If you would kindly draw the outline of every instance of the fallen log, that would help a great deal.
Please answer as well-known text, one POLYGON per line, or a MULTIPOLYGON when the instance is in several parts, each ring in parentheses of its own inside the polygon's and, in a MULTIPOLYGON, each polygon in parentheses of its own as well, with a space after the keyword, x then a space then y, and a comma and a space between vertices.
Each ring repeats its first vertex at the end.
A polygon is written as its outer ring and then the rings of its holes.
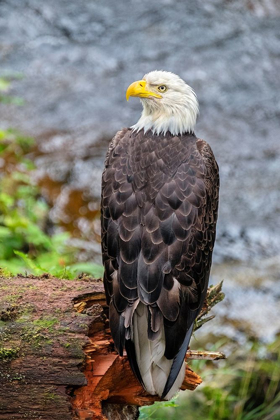
MULTIPOLYGON (((146 393, 132 373, 126 357, 119 357, 115 351, 109 328, 107 307, 102 282, 85 278, 77 281, 59 280, 46 274, 40 277, 30 276, 20 276, 13 278, 0 277, 0 419, 11 420, 25 419, 48 420, 111 420, 137 419, 140 406, 152 404, 160 399, 146 393)), ((201 382, 201 378, 187 366, 185 379, 181 389, 194 390, 201 382)), ((195 358, 195 352, 190 352, 186 357, 195 358)), ((208 312, 206 304, 204 314, 208 312)), ((218 354, 207 357, 215 358, 218 354)), ((203 357, 200 353, 197 358, 203 357)))

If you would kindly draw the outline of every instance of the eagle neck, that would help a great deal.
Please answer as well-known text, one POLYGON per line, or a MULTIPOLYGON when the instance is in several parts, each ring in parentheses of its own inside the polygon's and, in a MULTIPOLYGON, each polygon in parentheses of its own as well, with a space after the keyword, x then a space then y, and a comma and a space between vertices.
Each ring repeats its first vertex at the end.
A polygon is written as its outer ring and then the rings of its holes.
POLYGON ((153 100, 141 99, 143 110, 140 118, 136 124, 131 127, 133 130, 138 132, 143 129, 145 133, 150 130, 157 135, 163 134, 164 136, 168 131, 173 135, 181 135, 185 133, 193 133, 195 126, 198 113, 198 103, 195 96, 194 98, 188 98, 189 100, 184 103, 169 105, 171 104, 165 105, 161 104, 153 100))

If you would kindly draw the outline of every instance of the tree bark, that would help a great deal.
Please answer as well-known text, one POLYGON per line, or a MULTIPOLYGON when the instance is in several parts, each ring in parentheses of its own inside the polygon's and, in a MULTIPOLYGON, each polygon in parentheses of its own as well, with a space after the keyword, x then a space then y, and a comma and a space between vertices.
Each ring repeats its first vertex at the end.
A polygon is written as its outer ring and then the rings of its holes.
MULTIPOLYGON (((33 276, 10 278, 0 277, 0 419, 11 420, 27 419, 46 420, 111 420, 138 419, 138 407, 151 404, 160 399, 146 393, 133 375, 126 357, 119 357, 115 351, 109 328, 107 309, 102 281, 84 278, 78 281, 60 280, 46 274, 40 277, 33 276)), ((181 389, 194 390, 202 379, 187 366, 185 379, 181 389)))

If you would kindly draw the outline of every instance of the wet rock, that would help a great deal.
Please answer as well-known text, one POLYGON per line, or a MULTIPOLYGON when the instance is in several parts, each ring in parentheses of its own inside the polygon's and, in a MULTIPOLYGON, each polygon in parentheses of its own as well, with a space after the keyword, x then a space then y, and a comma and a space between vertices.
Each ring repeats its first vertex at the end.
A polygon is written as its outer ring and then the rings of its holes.
MULTIPOLYGON (((119 128, 133 124, 139 117, 141 106, 137 100, 125 103, 126 86, 152 69, 165 69, 180 74, 197 92, 201 111, 196 134, 209 141, 219 162, 221 173, 221 199, 216 251, 218 259, 247 259, 275 255, 280 249, 278 237, 280 222, 280 186, 279 122, 280 104, 278 96, 280 81, 278 72, 280 57, 279 31, 280 19, 279 1, 271 0, 225 2, 221 0, 208 2, 164 0, 156 5, 147 0, 114 2, 112 0, 84 2, 53 0, 46 2, 42 0, 6 0, 0 3, 0 46, 1 74, 23 74, 23 79, 14 81, 11 94, 25 98, 25 105, 21 107, 0 105, 2 126, 15 126, 37 137, 40 153, 36 158, 40 177, 47 176, 62 187, 56 195, 52 214, 53 220, 60 220, 67 225, 71 222, 65 208, 71 205, 71 193, 78 190, 85 199, 79 207, 85 207, 90 202, 99 204, 100 179, 108 141, 119 128)), ((76 223, 88 232, 85 214, 76 223)), ((88 219, 94 216, 89 212, 88 219)))

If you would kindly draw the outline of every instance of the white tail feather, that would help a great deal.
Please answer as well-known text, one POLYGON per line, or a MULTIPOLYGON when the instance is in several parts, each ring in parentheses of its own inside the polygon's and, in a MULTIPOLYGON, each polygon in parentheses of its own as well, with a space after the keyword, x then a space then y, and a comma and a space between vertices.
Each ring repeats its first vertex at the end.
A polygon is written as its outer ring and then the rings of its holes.
MULTIPOLYGON (((164 356, 165 348, 165 337, 163 325, 159 335, 154 341, 148 340, 148 309, 144 304, 140 302, 135 311, 133 316, 132 339, 135 346, 136 358, 140 373, 147 392, 153 395, 157 394, 161 396, 168 378, 172 366, 173 360, 169 360, 164 356)), ((174 396, 178 391, 184 379, 185 373, 185 365, 184 363, 174 384, 164 399, 168 400, 174 396)))

